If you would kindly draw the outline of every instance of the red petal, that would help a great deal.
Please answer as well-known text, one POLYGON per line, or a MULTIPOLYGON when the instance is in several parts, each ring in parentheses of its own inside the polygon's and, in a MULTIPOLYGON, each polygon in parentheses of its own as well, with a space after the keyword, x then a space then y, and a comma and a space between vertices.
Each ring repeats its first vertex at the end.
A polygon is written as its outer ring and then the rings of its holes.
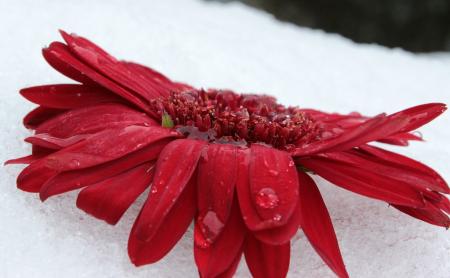
POLYGON ((290 242, 282 245, 269 245, 259 241, 249 234, 246 240, 244 252, 246 262, 251 273, 254 278, 282 278, 286 277, 289 268, 290 258, 290 242))
POLYGON ((153 169, 154 163, 146 163, 118 175, 85 188, 79 193, 77 200, 77 207, 94 216, 105 221, 110 224, 116 224, 125 212, 137 198, 150 184, 153 177, 153 169))
POLYGON ((151 161, 157 158, 162 149, 169 143, 169 139, 163 139, 151 144, 144 148, 113 161, 96 166, 84 169, 64 172, 59 174, 47 181, 40 191, 40 197, 43 201, 52 196, 87 186, 104 180, 117 175, 145 162, 151 161))
POLYGON ((163 96, 168 96, 169 91, 159 85, 154 81, 142 75, 135 73, 132 67, 128 67, 124 64, 118 61, 99 47, 86 39, 73 34, 69 35, 63 31, 60 32, 72 52, 74 53, 93 68, 118 83, 122 86, 135 92, 144 98, 149 100, 163 96))
POLYGON ((309 155, 321 152, 331 152, 347 150, 364 144, 373 141, 381 140, 396 134, 408 132, 417 128, 427 123, 435 118, 443 112, 446 108, 444 104, 432 103, 413 107, 388 116, 382 115, 372 118, 357 126, 349 129, 344 132, 339 136, 326 140, 322 140, 316 141, 308 145, 304 145, 297 148, 292 155, 299 156, 309 155))
POLYGON ((191 223, 196 211, 196 198, 195 183, 192 179, 185 187, 172 207, 165 215, 161 215, 161 224, 155 232, 152 238, 147 241, 142 241, 137 234, 137 230, 140 225, 145 213, 145 206, 141 211, 132 228, 128 243, 128 253, 131 260, 136 266, 153 263, 161 259, 170 251, 183 235, 191 223))
POLYGON ((298 184, 295 165, 290 156, 287 152, 282 151, 256 144, 251 145, 251 152, 249 162, 247 157, 243 158, 242 155, 246 155, 241 151, 240 165, 238 183, 238 192, 241 209, 243 216, 248 228, 252 230, 262 230, 282 226, 286 224, 291 216, 297 204, 298 196, 298 184), (246 171, 248 171, 248 177, 246 177, 246 171))
POLYGON ((410 133, 399 133, 394 135, 393 135, 383 139, 378 140, 378 142, 395 145, 402 146, 407 146, 409 145, 409 141, 422 141, 424 140, 420 137, 414 134, 410 133))
POLYGON ((441 226, 445 228, 450 228, 450 218, 443 212, 438 208, 432 204, 427 202, 426 206, 423 208, 413 208, 402 206, 392 205, 397 209, 402 212, 420 220, 424 221, 433 225, 441 226))
POLYGON ((25 141, 36 146, 39 146, 44 148, 58 150, 75 144, 86 138, 90 136, 85 134, 80 135, 76 135, 71 137, 66 138, 62 138, 52 137, 51 135, 44 133, 40 133, 42 134, 37 134, 33 136, 26 138, 25 141))
POLYGON ((159 91, 166 95, 166 92, 181 92, 187 90, 191 90, 194 88, 185 84, 171 81, 166 77, 153 69, 147 67, 142 65, 130 62, 120 61, 120 63, 128 69, 132 74, 137 75, 148 83, 155 84, 159 91))
POLYGON ((395 180, 403 182, 422 191, 430 189, 446 193, 450 192, 447 186, 434 176, 427 173, 399 165, 392 164, 374 157, 358 150, 352 150, 345 152, 339 152, 329 153, 318 155, 321 157, 325 157, 328 159, 349 164, 356 168, 360 168, 360 171, 369 172, 395 180))
POLYGON ((258 240, 271 245, 281 245, 289 242, 299 229, 299 227, 301 220, 301 216, 300 205, 298 204, 287 224, 283 226, 259 231, 254 231, 253 234, 258 240))
POLYGON ((38 192, 41 188, 44 183, 57 174, 57 172, 53 170, 46 168, 43 163, 43 159, 33 162, 22 171, 19 175, 17 179, 17 187, 23 191, 32 192, 38 192))
POLYGON ((32 129, 36 129, 38 126, 52 118, 66 111, 66 110, 42 107, 37 107, 26 115, 23 120, 23 123, 25 127, 32 129))
POLYGON ((210 243, 214 242, 215 238, 219 235, 228 219, 229 214, 232 206, 237 173, 236 150, 235 146, 223 144, 210 144, 207 149, 204 149, 202 157, 199 161, 198 170, 198 177, 197 181, 198 185, 198 194, 197 198, 198 202, 198 217, 197 222, 200 231, 204 231, 203 237, 210 243))
POLYGON ((322 140, 316 141, 310 144, 306 144, 299 147, 294 151, 293 156, 301 156, 308 155, 316 153, 337 150, 341 145, 347 146, 350 141, 350 143, 355 142, 355 139, 366 138, 367 135, 374 131, 377 131, 376 127, 381 124, 386 122, 386 116, 383 114, 376 117, 370 119, 357 126, 350 129, 344 132, 338 136, 327 140, 322 140))
POLYGON ((48 167, 56 170, 60 172, 86 168, 110 161, 116 159, 140 149, 153 143, 159 140, 178 136, 178 133, 172 130, 160 127, 128 126, 127 127, 108 130, 95 134, 80 142, 50 155, 43 159, 48 167))
POLYGON ((241 249, 228 269, 224 272, 215 277, 216 278, 230 278, 234 277, 234 275, 239 265, 242 255, 243 250, 241 249))
POLYGON ((43 56, 48 63, 55 69, 59 72, 73 80, 77 81, 81 83, 95 86, 97 83, 87 76, 75 66, 68 62, 73 59, 72 55, 67 55, 66 53, 70 53, 68 49, 67 45, 60 42, 52 42, 48 48, 41 49, 43 56), (63 58, 66 54, 68 58, 63 58))
POLYGON ((63 74, 73 79, 81 82, 85 84, 97 84, 117 94, 143 110, 148 112, 148 107, 144 100, 136 96, 131 92, 120 86, 111 80, 102 75, 81 61, 71 53, 66 45, 58 42, 52 42, 48 48, 43 49, 44 58, 57 70, 63 74))
POLYGON ((300 203, 302 215, 302 219, 301 226, 309 241, 316 251, 328 266, 340 277, 348 277, 348 276, 340 251, 332 223, 327 209, 324 203, 319 190, 313 180, 306 174, 302 172, 298 172, 300 188, 300 203))
POLYGON ((140 219, 136 224, 136 236, 142 240, 147 241, 151 240, 160 228, 165 217, 169 213, 186 186, 196 168, 202 150, 207 142, 204 141, 185 139, 181 139, 170 142, 162 151, 158 159, 154 179, 152 185, 151 192, 142 210, 140 219), (184 159, 179 160, 182 153, 184 159))
POLYGON ((371 155, 381 163, 415 171, 419 171, 433 178, 435 183, 434 185, 438 188, 437 191, 445 193, 450 193, 450 189, 444 179, 435 171, 429 167, 417 161, 402 155, 392 152, 376 147, 368 145, 363 145, 359 148, 367 153, 371 155))
POLYGON ((385 201, 390 203, 415 207, 419 207, 423 206, 423 199, 420 193, 409 185, 402 182, 393 180, 380 175, 359 169, 347 164, 327 159, 323 157, 312 157, 298 160, 300 164, 334 184, 346 189, 365 196, 385 201))
POLYGON ((147 66, 132 62, 125 61, 121 61, 121 63, 125 65, 125 66, 133 71, 142 75, 142 77, 160 83, 173 83, 172 81, 161 73, 151 68, 147 67, 147 66))
POLYGON ((435 203, 436 206, 448 214, 450 214, 450 200, 446 197, 441 195, 442 197, 442 199, 437 203, 435 203))
POLYGON ((194 254, 196 263, 202 278, 215 277, 224 272, 233 265, 234 259, 242 253, 242 247, 244 240, 246 229, 242 219, 237 201, 234 202, 230 217, 223 231, 212 244, 205 241, 200 226, 196 223, 194 231, 194 238, 196 239, 194 246, 194 254), (205 245, 201 245, 201 242, 205 242, 205 245), (202 240, 197 240, 198 236, 202 240))
POLYGON ((26 156, 14 159, 7 160, 4 164, 4 165, 17 164, 29 164, 39 159, 40 159, 46 155, 38 156, 40 155, 29 155, 27 156, 26 156))
POLYGON ((403 128, 398 131, 402 133, 411 131, 416 129, 426 124, 434 119, 444 112, 447 109, 445 104, 441 103, 431 103, 427 104, 420 105, 406 109, 391 115, 390 118, 398 118, 403 117, 408 119, 408 124, 403 128))
POLYGON ((30 101, 43 106, 47 107, 63 109, 70 109, 82 107, 89 105, 110 102, 121 102, 120 98, 111 92, 100 87, 75 84, 58 84, 54 85, 47 85, 25 88, 20 91, 21 95, 30 101))
POLYGON ((64 138, 73 136, 79 134, 86 134, 95 133, 106 129, 110 129, 135 125, 153 126, 158 124, 146 115, 128 107, 120 104, 98 104, 68 111, 57 116, 52 119, 47 121, 39 126, 36 130, 37 133, 48 133, 55 137, 64 138))

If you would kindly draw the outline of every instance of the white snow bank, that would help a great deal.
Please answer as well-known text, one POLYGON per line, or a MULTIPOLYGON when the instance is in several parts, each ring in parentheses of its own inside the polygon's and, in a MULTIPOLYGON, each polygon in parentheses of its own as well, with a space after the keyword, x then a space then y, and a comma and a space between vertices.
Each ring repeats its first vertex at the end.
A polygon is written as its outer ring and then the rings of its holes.
MULTIPOLYGON (((420 103, 437 101, 450 103, 450 63, 376 46, 355 44, 338 36, 278 22, 268 15, 238 4, 223 5, 192 1, 55 1, 10 1, 0 0, 0 68, 1 104, 0 161, 27 154, 30 148, 21 141, 29 133, 21 125, 21 119, 33 106, 18 96, 18 89, 25 86, 69 81, 49 67, 40 56, 40 48, 58 38, 57 29, 61 28, 90 38, 118 57, 140 62, 156 68, 174 79, 205 87, 227 87, 240 91, 269 93, 276 96, 284 103, 341 112, 361 111, 371 115, 384 111, 391 112, 420 103)), ((136 268, 129 262, 126 252, 127 234, 139 208, 135 205, 115 228, 92 218, 75 208, 75 193, 56 197, 43 204, 34 196, 15 189, 15 179, 21 166, 12 166, 0 170, 0 277, 197 277, 192 254, 192 233, 188 233, 171 254, 158 264, 136 268)), ((364 198, 319 181, 320 187, 329 208, 348 270, 352 277, 448 277, 450 270, 450 233, 407 217, 382 203, 364 198)), ((397 149, 429 164, 450 181, 449 159, 450 155, 450 117, 448 113, 422 130, 428 143, 415 143, 408 149, 397 149)), ((333 277, 300 233, 293 244, 290 277, 333 277)), ((243 262, 236 276, 249 277, 243 262)))

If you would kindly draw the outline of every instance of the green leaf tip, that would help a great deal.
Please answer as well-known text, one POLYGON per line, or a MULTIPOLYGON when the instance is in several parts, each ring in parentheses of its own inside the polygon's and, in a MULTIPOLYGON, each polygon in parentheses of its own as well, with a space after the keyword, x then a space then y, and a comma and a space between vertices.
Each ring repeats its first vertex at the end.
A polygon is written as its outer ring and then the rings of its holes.
POLYGON ((168 128, 172 128, 174 127, 174 123, 170 115, 166 112, 164 112, 162 116, 162 127, 168 128))

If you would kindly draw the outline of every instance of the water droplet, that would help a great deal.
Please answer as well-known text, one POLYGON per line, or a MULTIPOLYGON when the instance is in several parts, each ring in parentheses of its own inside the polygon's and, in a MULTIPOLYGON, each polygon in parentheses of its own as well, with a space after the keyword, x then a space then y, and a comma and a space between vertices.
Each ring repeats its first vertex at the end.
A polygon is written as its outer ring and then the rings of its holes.
POLYGON ((261 207, 264 208, 271 209, 277 207, 279 203, 279 198, 275 191, 271 188, 262 188, 257 194, 256 197, 256 204, 261 207))
POLYGON ((291 160, 288 165, 290 167, 296 166, 295 165, 294 161, 291 160))
POLYGON ((275 214, 273 218, 273 220, 278 222, 279 221, 283 218, 282 217, 280 214, 275 214))
POLYGON ((158 192, 158 191, 157 187, 153 186, 151 190, 152 195, 153 194, 158 192))
POLYGON ((205 230, 201 229, 202 233, 195 233, 194 236, 194 241, 197 247, 204 249, 209 247, 212 244, 204 238, 202 234, 205 232, 203 231, 205 230))
POLYGON ((223 222, 218 218, 217 214, 213 211, 208 211, 201 221, 202 227, 202 231, 205 237, 209 242, 213 242, 214 240, 219 234, 222 230, 224 226, 223 222))
POLYGON ((80 165, 80 161, 76 159, 72 159, 70 162, 70 165, 75 168, 78 168, 80 165))
POLYGON ((279 174, 279 172, 275 170, 269 170, 269 173, 273 176, 278 176, 279 174))

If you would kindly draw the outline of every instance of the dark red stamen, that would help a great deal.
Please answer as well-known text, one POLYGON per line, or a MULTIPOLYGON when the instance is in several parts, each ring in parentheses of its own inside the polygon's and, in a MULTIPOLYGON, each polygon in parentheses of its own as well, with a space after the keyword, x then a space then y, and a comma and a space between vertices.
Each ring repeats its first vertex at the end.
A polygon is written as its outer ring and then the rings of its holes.
POLYGON ((198 91, 189 91, 177 94, 173 94, 168 98, 155 100, 151 103, 153 110, 161 116, 167 113, 177 128, 186 133, 194 132, 206 132, 208 140, 230 141, 251 143, 258 142, 269 144, 282 149, 289 148, 290 145, 297 145, 312 141, 317 137, 318 129, 317 124, 297 107, 286 107, 277 103, 273 97, 247 94, 238 94, 228 91, 209 90, 207 91, 202 90, 198 91))

